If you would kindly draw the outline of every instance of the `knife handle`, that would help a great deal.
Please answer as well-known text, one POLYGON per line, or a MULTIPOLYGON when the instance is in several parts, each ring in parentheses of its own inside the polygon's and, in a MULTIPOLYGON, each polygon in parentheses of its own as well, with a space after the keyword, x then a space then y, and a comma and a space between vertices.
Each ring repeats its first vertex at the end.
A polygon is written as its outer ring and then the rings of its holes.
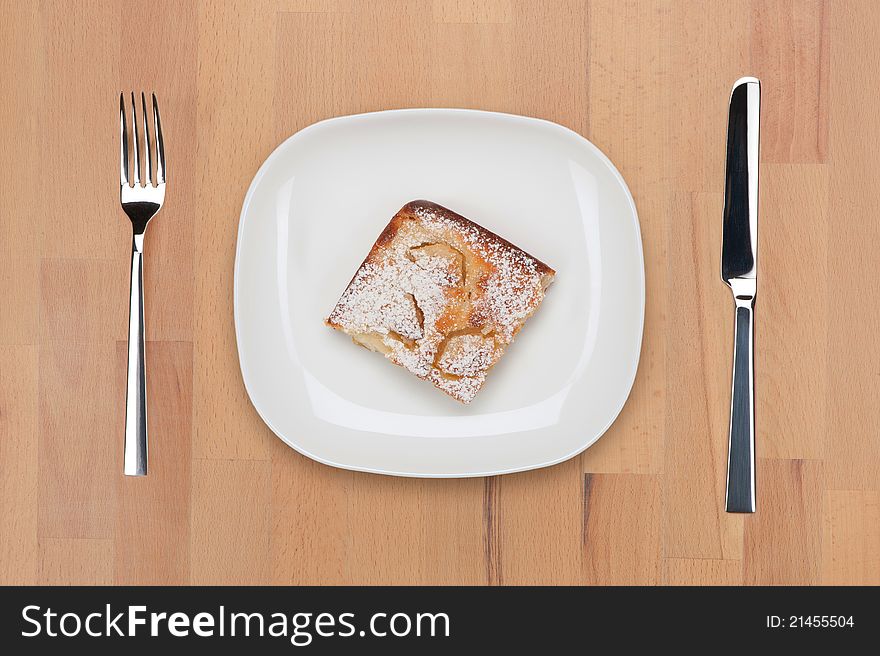
POLYGON ((733 513, 755 513, 756 494, 755 485, 755 425, 754 402, 754 298, 735 298, 736 302, 732 388, 729 433, 729 446, 726 499, 726 511, 733 513))

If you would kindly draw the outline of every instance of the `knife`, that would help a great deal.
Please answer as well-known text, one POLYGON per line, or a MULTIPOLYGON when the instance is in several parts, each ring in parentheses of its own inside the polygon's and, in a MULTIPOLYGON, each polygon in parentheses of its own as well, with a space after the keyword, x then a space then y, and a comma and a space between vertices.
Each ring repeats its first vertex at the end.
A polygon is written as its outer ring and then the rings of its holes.
POLYGON ((757 254, 760 96, 760 81, 752 77, 743 77, 734 84, 729 103, 721 268, 722 279, 731 288, 735 303, 735 318, 726 497, 726 511, 733 513, 754 513, 756 505, 755 461, 754 364, 754 312, 757 287, 757 254))

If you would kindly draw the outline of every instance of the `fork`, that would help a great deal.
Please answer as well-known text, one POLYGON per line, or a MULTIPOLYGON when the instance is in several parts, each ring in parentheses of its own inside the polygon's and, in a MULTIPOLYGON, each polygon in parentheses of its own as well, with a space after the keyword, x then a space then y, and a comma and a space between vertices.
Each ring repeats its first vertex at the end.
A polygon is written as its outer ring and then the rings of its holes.
POLYGON ((131 111, 132 129, 130 135, 126 119, 125 94, 120 94, 121 159, 120 164, 120 199, 122 208, 131 221, 133 230, 131 268, 130 304, 124 454, 124 475, 144 477, 147 473, 147 420, 143 285, 143 253, 145 232, 149 222, 161 208, 165 197, 166 168, 162 129, 156 95, 152 94, 152 103, 156 168, 154 185, 153 155, 145 95, 141 91, 141 99, 145 156, 142 169, 139 129, 135 93, 131 92, 131 111), (130 158, 130 140, 133 145, 133 157, 130 158))

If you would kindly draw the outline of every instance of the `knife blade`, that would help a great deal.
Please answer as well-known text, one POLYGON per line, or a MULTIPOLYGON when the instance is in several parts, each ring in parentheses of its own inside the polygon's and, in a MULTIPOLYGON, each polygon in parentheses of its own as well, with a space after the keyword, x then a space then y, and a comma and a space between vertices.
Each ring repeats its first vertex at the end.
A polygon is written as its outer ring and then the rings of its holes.
POLYGON ((758 201, 758 172, 760 101, 760 82, 755 78, 745 77, 735 83, 730 97, 727 143, 727 162, 725 180, 725 198, 723 220, 722 277, 727 282, 734 278, 756 278, 758 201))
POLYGON ((754 308, 757 289, 758 201, 760 111, 761 85, 755 77, 744 77, 734 84, 729 102, 721 267, 721 277, 731 288, 735 303, 735 315, 732 386, 729 431, 727 486, 725 503, 727 512, 753 513, 756 507, 754 383, 754 308))

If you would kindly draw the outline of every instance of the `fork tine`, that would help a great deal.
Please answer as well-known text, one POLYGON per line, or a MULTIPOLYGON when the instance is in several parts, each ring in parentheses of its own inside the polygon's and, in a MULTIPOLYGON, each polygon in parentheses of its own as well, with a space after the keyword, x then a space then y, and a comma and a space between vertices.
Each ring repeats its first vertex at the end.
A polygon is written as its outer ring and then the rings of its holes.
POLYGON ((137 121, 135 97, 133 92, 131 92, 132 114, 132 127, 134 151, 134 178, 135 184, 139 186, 141 182, 140 153, 138 125, 137 121))
POLYGON ((153 175, 153 170, 151 144, 149 129, 149 123, 145 98, 145 94, 141 91, 142 109, 142 113, 144 124, 143 128, 145 148, 145 166, 146 174, 145 185, 152 185, 153 175))
POLYGON ((129 185, 129 152, 128 137, 126 119, 126 112, 124 100, 124 94, 120 92, 120 118, 121 122, 120 143, 121 147, 120 176, 120 185, 129 185))
POLYGON ((165 158, 164 143, 159 112, 156 95, 152 92, 152 100, 154 119, 155 138, 157 150, 157 173, 156 180, 157 184, 164 184, 166 181, 166 165, 165 158))

